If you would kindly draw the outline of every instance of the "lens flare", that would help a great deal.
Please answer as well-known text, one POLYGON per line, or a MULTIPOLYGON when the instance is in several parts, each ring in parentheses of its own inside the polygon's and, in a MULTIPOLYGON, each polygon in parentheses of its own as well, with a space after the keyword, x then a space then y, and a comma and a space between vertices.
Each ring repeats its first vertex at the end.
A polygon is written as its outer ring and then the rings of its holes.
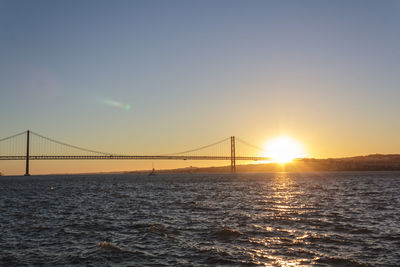
POLYGON ((115 107, 129 111, 131 109, 131 105, 130 104, 126 104, 115 100, 107 99, 104 99, 100 100, 100 102, 108 106, 115 107))

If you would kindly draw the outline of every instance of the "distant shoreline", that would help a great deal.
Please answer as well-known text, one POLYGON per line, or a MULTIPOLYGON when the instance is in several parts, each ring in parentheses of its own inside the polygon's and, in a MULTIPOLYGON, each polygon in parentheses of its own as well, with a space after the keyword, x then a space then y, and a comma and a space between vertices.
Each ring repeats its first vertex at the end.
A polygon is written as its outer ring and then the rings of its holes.
MULTIPOLYGON (((365 172, 369 171, 373 172, 388 171, 400 171, 400 154, 373 154, 373 155, 342 158, 317 159, 311 158, 297 159, 291 162, 285 164, 275 163, 251 164, 243 165, 236 165, 236 173, 267 173, 290 172, 294 173, 321 172, 365 172)), ((155 170, 155 173, 163 174, 174 173, 190 174, 201 173, 230 173, 230 166, 222 166, 218 167, 192 167, 155 170)), ((124 171, 102 172, 72 173, 35 174, 36 176, 53 175, 75 175, 118 174, 147 174, 151 172, 151 170, 138 170, 134 171, 124 171)), ((15 176, 22 176, 20 175, 4 175, 0 177, 15 176)))

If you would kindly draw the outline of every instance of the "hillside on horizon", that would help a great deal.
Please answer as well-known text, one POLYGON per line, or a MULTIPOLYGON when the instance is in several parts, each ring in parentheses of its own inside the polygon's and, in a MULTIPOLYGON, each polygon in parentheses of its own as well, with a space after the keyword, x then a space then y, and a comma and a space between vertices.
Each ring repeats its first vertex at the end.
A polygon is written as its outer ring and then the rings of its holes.
MULTIPOLYGON (((236 172, 280 172, 284 171, 289 172, 302 172, 325 171, 400 171, 400 154, 369 154, 371 155, 323 159, 311 158, 296 159, 290 162, 284 164, 278 163, 269 163, 236 165, 236 172)), ((172 169, 157 170, 157 173, 205 173, 209 172, 213 173, 222 172, 230 172, 230 166, 209 167, 191 167, 172 169)), ((145 171, 137 171, 141 173, 145 171)))

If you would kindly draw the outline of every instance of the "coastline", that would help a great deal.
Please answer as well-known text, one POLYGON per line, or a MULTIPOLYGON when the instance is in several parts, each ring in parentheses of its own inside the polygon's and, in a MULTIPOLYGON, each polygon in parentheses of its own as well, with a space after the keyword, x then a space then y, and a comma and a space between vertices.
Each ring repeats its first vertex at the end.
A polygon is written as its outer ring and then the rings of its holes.
MULTIPOLYGON (((373 154, 373 155, 342 158, 317 159, 311 158, 297 159, 291 162, 283 164, 279 163, 270 163, 250 164, 236 165, 236 173, 277 173, 282 172, 297 173, 320 172, 370 172, 393 171, 400 171, 400 154, 373 154)), ((155 170, 155 174, 169 174, 178 173, 185 174, 208 173, 230 173, 230 165, 225 166, 199 167, 191 167, 155 170)), ((106 172, 58 173, 42 174, 34 174, 35 176, 50 175, 92 175, 123 174, 148 174, 152 172, 152 170, 130 170, 106 172)), ((3 175, 0 177, 15 176, 22 176, 20 175, 3 175)))

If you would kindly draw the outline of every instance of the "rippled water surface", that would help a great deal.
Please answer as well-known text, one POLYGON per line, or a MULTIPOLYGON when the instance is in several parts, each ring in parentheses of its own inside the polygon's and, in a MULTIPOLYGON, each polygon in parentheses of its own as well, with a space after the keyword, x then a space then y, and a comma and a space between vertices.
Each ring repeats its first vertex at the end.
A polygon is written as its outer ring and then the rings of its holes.
POLYGON ((0 265, 8 266, 39 265, 89 265, 96 266, 109 265, 122 266, 145 265, 196 265, 200 266, 219 265, 254 265, 281 266, 292 265, 343 266, 398 266, 400 262, 400 173, 367 173, 271 174, 229 174, 167 175, 97 175, 0 177, 0 265))

